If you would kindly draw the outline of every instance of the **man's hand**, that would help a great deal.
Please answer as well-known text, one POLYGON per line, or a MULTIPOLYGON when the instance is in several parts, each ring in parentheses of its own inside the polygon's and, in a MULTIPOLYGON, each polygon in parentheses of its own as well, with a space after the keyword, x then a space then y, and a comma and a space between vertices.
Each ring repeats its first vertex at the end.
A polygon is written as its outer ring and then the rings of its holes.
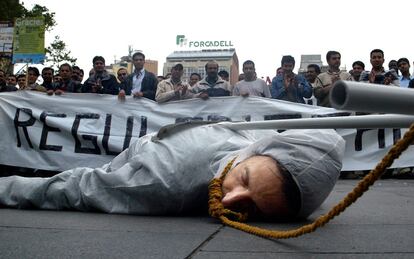
POLYGON ((53 95, 54 91, 55 90, 47 90, 47 94, 49 95, 53 95))
POLYGON ((62 90, 58 89, 55 91, 55 95, 62 95, 64 92, 62 90))
POLYGON ((182 85, 178 85, 174 86, 174 92, 176 96, 179 96, 180 95, 180 91, 184 88, 183 87, 182 85))
POLYGON ((390 85, 392 81, 392 80, 391 76, 386 76, 384 79, 384 85, 390 85))
POLYGON ((174 89, 175 95, 179 96, 181 92, 181 95, 185 95, 186 92, 188 87, 185 85, 181 85, 181 84, 177 86, 176 85, 174 89))
POLYGON ((249 93, 247 92, 242 92, 239 94, 243 97, 248 97, 249 95, 249 93))
POLYGON ((369 75, 369 81, 370 83, 374 83, 375 81, 376 73, 373 71, 371 71, 369 75))
POLYGON ((97 92, 102 88, 102 85, 96 83, 92 85, 92 92, 96 93, 97 92))
POLYGON ((182 88, 181 92, 182 90, 181 94, 184 96, 185 95, 187 90, 188 90, 188 86, 186 85, 184 86, 182 86, 182 88))
POLYGON ((137 92, 133 93, 134 98, 139 98, 143 97, 143 92, 137 92))
POLYGON ((340 80, 340 79, 339 75, 333 75, 331 78, 332 83, 333 85, 336 81, 340 80))
POLYGON ((291 82, 292 84, 292 79, 294 79, 290 77, 286 75, 285 74, 284 81, 284 85, 285 89, 287 89, 292 85, 291 82))
POLYGON ((118 94, 118 100, 121 101, 125 101, 125 95, 126 95, 124 90, 120 90, 118 94))
POLYGON ((200 93, 198 97, 204 100, 206 100, 210 97, 209 96, 207 92, 204 92, 200 93))

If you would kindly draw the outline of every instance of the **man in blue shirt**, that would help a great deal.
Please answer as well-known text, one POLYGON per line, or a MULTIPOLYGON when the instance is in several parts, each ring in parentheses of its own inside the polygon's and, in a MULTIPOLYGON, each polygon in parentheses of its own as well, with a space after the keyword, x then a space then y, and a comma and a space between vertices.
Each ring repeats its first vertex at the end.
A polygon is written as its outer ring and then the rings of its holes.
POLYGON ((398 67, 399 71, 400 69, 401 75, 399 76, 400 86, 401 87, 408 88, 409 84, 409 83, 412 78, 409 71, 410 67, 410 64, 408 59, 406 58, 401 58, 397 61, 398 67))
POLYGON ((272 82, 271 91, 272 98, 293 102, 300 103, 305 103, 303 98, 310 98, 312 95, 312 88, 303 76, 292 73, 295 65, 295 59, 291 56, 283 56, 281 63, 283 73, 280 74, 273 78, 272 82))

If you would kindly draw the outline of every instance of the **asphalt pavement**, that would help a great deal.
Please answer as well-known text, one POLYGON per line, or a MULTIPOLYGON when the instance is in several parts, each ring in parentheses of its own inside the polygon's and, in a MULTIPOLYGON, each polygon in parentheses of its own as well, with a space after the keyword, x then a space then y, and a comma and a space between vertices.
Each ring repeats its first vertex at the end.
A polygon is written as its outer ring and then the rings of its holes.
MULTIPOLYGON (((414 180, 401 180, 389 179, 377 181, 364 196, 339 216, 325 226, 312 233, 297 238, 284 240, 267 239, 255 236, 221 225, 218 221, 207 216, 181 217, 150 217, 67 211, 55 211, 0 209, 0 258, 216 258, 401 258, 414 258, 414 180)), ((333 192, 321 207, 307 221, 291 223, 252 223, 253 225, 279 230, 296 228, 307 223, 326 212, 356 186, 357 180, 339 180, 333 192)))

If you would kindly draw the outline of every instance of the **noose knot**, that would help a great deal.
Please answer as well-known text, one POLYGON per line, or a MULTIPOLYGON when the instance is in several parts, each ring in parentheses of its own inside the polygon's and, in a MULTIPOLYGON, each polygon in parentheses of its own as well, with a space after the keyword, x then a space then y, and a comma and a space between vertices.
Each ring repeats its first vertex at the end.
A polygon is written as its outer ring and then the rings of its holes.
POLYGON ((248 215, 245 213, 234 212, 230 210, 225 208, 221 202, 223 197, 222 188, 223 180, 226 175, 230 170, 236 158, 235 157, 227 164, 219 178, 215 178, 210 181, 209 188, 209 213, 212 217, 219 218, 225 216, 233 219, 239 221, 246 221, 248 215))

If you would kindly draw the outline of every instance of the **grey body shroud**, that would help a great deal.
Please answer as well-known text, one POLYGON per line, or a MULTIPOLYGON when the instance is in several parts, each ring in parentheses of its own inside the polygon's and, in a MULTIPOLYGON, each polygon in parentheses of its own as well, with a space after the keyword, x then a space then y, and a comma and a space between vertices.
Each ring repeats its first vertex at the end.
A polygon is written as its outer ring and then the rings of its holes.
POLYGON ((85 211, 98 210, 110 213, 149 215, 159 215, 183 213, 206 207, 209 181, 223 168, 230 158, 236 155, 246 158, 253 155, 267 155, 277 158, 291 172, 302 193, 302 216, 306 216, 322 203, 333 187, 339 174, 344 146, 344 140, 332 130, 295 131, 291 130, 280 134, 275 131, 234 131, 219 125, 206 125, 202 126, 184 128, 162 139, 158 139, 151 135, 144 136, 134 143, 129 148, 113 159, 111 163, 99 168, 77 168, 63 172, 50 178, 27 178, 15 176, 0 179, 0 204, 18 208, 67 209, 75 209, 85 211), (306 152, 302 157, 300 150, 306 152), (321 172, 323 177, 317 177, 321 172), (319 160, 322 167, 317 165, 319 160))

